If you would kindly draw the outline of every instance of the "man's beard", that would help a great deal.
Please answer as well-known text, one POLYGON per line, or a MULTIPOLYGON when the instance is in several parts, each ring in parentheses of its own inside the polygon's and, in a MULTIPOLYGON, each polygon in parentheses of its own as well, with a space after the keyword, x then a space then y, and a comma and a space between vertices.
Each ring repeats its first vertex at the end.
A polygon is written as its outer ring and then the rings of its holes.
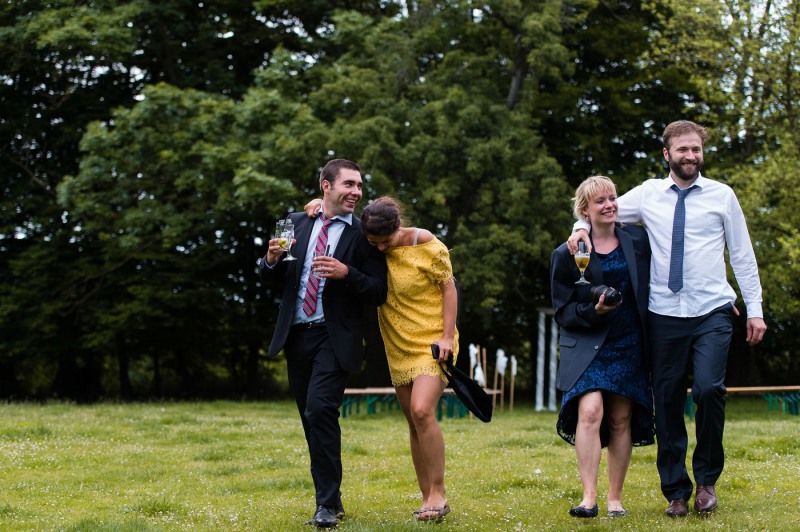
POLYGON ((670 169, 676 177, 682 180, 687 181, 692 181, 696 179, 699 175, 701 169, 703 165, 703 161, 697 161, 693 172, 687 173, 683 168, 681 164, 670 157, 669 161, 669 165, 670 169))

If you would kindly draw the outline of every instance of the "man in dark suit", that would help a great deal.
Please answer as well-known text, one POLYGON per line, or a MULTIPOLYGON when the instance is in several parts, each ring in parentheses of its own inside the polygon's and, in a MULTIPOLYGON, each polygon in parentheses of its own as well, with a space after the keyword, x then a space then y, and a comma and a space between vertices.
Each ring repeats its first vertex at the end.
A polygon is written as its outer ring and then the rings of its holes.
POLYGON ((365 313, 384 302, 387 294, 386 265, 384 255, 368 243, 360 228, 360 222, 352 213, 362 196, 362 180, 358 164, 342 159, 328 161, 320 173, 320 185, 323 195, 323 212, 317 219, 308 218, 302 211, 289 216, 295 227, 295 261, 280 260, 284 252, 276 239, 270 240, 268 254, 259 261, 259 273, 284 284, 278 319, 268 353, 275 357, 282 349, 286 354, 289 384, 296 400, 309 450, 312 476, 315 485, 317 510, 312 521, 318 527, 334 527, 344 515, 340 489, 342 479, 341 432, 338 419, 348 373, 360 370, 363 347, 365 313), (328 251, 328 256, 313 258, 315 250, 328 251))

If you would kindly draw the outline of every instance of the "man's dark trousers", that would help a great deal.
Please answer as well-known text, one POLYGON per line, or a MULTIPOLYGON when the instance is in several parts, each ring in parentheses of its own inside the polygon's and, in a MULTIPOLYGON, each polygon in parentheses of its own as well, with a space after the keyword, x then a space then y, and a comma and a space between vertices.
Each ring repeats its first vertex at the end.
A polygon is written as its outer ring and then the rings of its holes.
POLYGON ((696 405, 696 446, 692 460, 693 475, 697 484, 713 486, 722 472, 724 464, 723 437, 725 413, 725 390, 724 382, 732 330, 732 306, 728 304, 703 316, 688 318, 664 316, 650 312, 648 316, 651 345, 658 452, 657 463, 663 493, 667 500, 689 500, 694 489, 685 464, 688 442, 684 415, 688 370, 693 372, 692 397, 696 405))
POLYGON ((323 325, 308 329, 301 325, 292 327, 285 346, 289 384, 297 404, 310 453, 312 478, 315 486, 317 504, 334 507, 339 504, 341 496, 340 489, 342 478, 341 445, 341 431, 339 423, 339 409, 341 405, 348 373, 341 368, 331 347, 326 327, 323 325))

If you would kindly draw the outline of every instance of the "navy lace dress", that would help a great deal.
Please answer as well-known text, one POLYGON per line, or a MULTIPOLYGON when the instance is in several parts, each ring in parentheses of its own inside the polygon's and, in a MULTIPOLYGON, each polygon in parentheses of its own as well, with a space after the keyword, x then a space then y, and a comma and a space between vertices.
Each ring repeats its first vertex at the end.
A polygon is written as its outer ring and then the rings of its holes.
MULTIPOLYGON (((623 292, 623 303, 609 313, 610 328, 605 342, 594 359, 573 387, 563 394, 561 409, 557 424, 558 433, 565 440, 574 445, 578 414, 578 403, 581 396, 587 392, 601 390, 606 398, 610 392, 629 398, 633 403, 631 426, 632 443, 635 447, 654 444, 655 426, 653 412, 652 388, 646 375, 643 357, 641 331, 626 262, 620 246, 607 255, 597 254, 602 268, 604 283, 623 292)), ((607 447, 609 439, 608 423, 604 416, 600 429, 601 446, 607 447)))

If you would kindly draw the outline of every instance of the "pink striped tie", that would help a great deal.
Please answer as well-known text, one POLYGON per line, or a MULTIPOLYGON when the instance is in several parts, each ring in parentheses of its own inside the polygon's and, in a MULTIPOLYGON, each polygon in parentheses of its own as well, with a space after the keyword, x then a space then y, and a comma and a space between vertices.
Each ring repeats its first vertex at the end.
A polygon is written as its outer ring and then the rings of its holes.
MULTIPOLYGON (((309 272, 308 280, 306 286, 306 292, 303 303, 303 310, 308 317, 316 311, 317 305, 317 300, 320 278, 314 275, 309 272)), ((328 228, 336 220, 327 218, 321 214, 323 224, 319 232, 314 251, 321 253, 325 251, 328 240, 328 228)))

